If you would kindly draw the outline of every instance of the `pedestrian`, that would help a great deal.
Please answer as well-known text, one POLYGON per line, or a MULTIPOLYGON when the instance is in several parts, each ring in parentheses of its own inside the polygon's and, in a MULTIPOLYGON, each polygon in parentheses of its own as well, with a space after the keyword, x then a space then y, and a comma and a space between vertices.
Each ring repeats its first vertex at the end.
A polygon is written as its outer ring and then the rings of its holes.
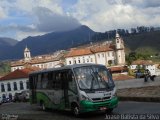
POLYGON ((148 80, 149 77, 150 79, 151 75, 151 74, 149 70, 147 69, 146 68, 144 75, 145 75, 144 78, 144 82, 147 82, 148 80))
POLYGON ((155 80, 153 79, 157 76, 153 75, 149 77, 151 78, 150 79, 153 81, 155 80))

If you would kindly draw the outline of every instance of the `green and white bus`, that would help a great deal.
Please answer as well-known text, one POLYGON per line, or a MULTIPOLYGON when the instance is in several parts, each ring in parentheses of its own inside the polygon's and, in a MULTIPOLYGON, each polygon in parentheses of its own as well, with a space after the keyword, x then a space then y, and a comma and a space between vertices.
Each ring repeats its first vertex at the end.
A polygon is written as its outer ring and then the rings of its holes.
POLYGON ((118 104, 118 99, 116 95, 116 90, 114 82, 112 79, 112 76, 110 72, 106 67, 102 65, 92 64, 78 64, 74 65, 71 65, 63 67, 50 69, 39 71, 33 72, 29 75, 30 91, 30 100, 31 104, 36 104, 40 105, 43 110, 46 110, 48 108, 62 110, 71 110, 76 116, 80 114, 81 113, 95 111, 102 111, 111 112, 118 104), (103 78, 102 76, 103 73, 103 78))

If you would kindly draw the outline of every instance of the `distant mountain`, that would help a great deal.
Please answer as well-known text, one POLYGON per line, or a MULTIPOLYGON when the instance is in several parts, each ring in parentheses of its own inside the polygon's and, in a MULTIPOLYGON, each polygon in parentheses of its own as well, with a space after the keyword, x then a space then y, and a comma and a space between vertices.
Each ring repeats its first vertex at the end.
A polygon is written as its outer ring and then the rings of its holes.
POLYGON ((1 37, 0 38, 0 45, 3 46, 13 46, 17 44, 19 42, 17 40, 9 38, 1 37))
POLYGON ((9 38, 0 37, 0 54, 0 58, 4 56, 1 56, 2 55, 4 54, 5 55, 4 53, 12 48, 12 46, 16 45, 18 42, 17 40, 9 38))
POLYGON ((127 37, 124 37, 124 41, 127 46, 133 51, 137 51, 141 48, 146 48, 146 47, 154 49, 152 50, 160 51, 160 31, 152 31, 154 32, 140 33, 142 34, 131 35, 127 37))
MULTIPOLYGON (((114 30, 109 34, 105 32, 106 33, 95 32, 88 27, 83 25, 73 30, 60 32, 54 32, 43 35, 42 36, 28 37, 17 43, 17 42, 11 39, 5 40, 1 40, 0 38, 0 60, 17 59, 23 58, 23 51, 26 46, 28 46, 28 47, 31 51, 32 56, 38 55, 51 53, 56 51, 58 50, 62 50, 67 49, 72 47, 90 43, 91 42, 97 42, 107 40, 114 40, 115 38, 116 30, 114 30)), ((160 31, 150 31, 152 32, 148 32, 133 34, 129 34, 127 31, 127 34, 119 34, 123 37, 125 45, 127 49, 127 53, 129 51, 134 51, 143 53, 145 52, 150 53, 148 52, 154 53, 152 52, 156 53, 160 52, 160 31)))
POLYGON ((54 32, 43 35, 42 36, 28 37, 19 42, 14 46, 10 48, 10 51, 5 51, 3 55, 0 56, 0 59, 18 59, 23 57, 23 51, 26 46, 31 50, 31 54, 34 56, 37 55, 50 53, 55 51, 60 50, 67 49, 73 46, 74 46, 88 42, 90 41, 91 36, 95 34, 95 32, 88 27, 83 25, 73 30, 61 32, 54 32))

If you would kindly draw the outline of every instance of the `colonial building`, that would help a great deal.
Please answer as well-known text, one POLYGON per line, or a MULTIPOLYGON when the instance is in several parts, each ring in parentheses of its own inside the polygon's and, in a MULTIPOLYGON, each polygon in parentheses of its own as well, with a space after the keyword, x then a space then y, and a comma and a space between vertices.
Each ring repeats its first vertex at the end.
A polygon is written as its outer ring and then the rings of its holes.
POLYGON ((74 64, 91 63, 102 64, 107 66, 116 65, 124 65, 125 63, 125 57, 124 44, 123 40, 119 35, 117 32, 116 35, 115 42, 106 42, 99 44, 92 45, 87 47, 76 48, 72 48, 66 56, 65 57, 67 66, 68 65, 74 64))
POLYGON ((25 90, 28 90, 29 88, 29 83, 28 76, 30 72, 35 71, 40 69, 33 67, 35 68, 27 68, 19 70, 20 69, 18 69, 13 72, 11 72, 5 76, 1 78, 0 79, 0 97, 3 99, 10 98, 10 100, 14 98, 15 93, 20 93, 25 90))
POLYGON ((43 69, 58 67, 63 65, 64 63, 64 57, 63 59, 65 51, 62 50, 49 55, 43 55, 39 56, 31 57, 31 53, 29 49, 26 47, 24 50, 24 59, 23 59, 16 61, 11 62, 11 71, 14 71, 18 69, 22 69, 32 67, 37 67, 43 69))
POLYGON ((158 75, 156 71, 157 70, 156 65, 152 62, 154 61, 148 60, 136 60, 135 62, 134 60, 130 66, 130 69, 134 71, 137 71, 139 69, 145 69, 143 70, 148 69, 150 71, 151 75, 158 75))

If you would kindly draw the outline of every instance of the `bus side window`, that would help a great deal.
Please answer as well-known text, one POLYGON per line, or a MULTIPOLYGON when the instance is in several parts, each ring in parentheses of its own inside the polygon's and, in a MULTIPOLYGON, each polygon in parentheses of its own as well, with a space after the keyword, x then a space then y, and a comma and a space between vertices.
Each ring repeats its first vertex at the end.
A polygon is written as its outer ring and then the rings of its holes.
POLYGON ((46 89, 48 81, 48 73, 46 73, 42 74, 42 78, 41 76, 42 82, 42 88, 45 89, 46 89))
POLYGON ((56 72, 58 73, 55 73, 55 78, 53 82, 53 88, 56 89, 61 89, 61 85, 62 87, 61 82, 61 77, 62 77, 60 72, 56 72))
POLYGON ((55 73, 52 72, 48 73, 48 80, 47 87, 45 88, 49 89, 53 89, 54 76, 54 74, 55 73))
POLYGON ((38 89, 42 88, 41 78, 41 74, 38 74, 37 83, 37 87, 38 89))
POLYGON ((76 94, 78 93, 77 88, 76 82, 73 74, 72 71, 70 71, 68 76, 69 82, 68 80, 69 84, 69 89, 76 94))

